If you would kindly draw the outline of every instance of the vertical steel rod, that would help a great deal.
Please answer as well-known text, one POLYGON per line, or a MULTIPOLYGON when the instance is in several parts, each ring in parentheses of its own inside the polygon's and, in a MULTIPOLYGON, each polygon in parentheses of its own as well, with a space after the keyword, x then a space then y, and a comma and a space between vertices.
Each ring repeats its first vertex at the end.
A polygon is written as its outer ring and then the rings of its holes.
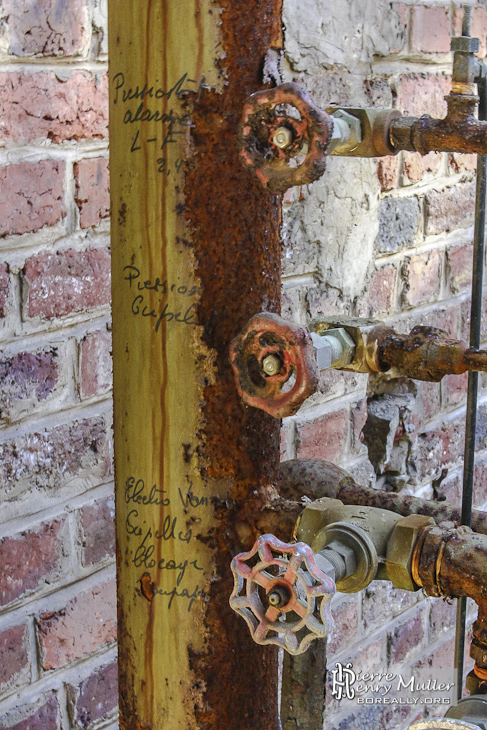
MULTIPOLYGON (((485 238, 486 202, 487 155, 478 155, 474 239, 471 310, 470 333, 470 347, 480 348, 483 273, 485 238)), ((473 493, 478 384, 478 372, 469 372, 467 402, 463 484, 461 524, 471 526, 473 493)), ((459 598, 457 604, 455 656, 457 699, 462 697, 465 636, 466 624, 466 598, 459 598)), ((477 83, 480 98, 479 111, 479 120, 487 120, 487 85, 484 77, 477 83)))

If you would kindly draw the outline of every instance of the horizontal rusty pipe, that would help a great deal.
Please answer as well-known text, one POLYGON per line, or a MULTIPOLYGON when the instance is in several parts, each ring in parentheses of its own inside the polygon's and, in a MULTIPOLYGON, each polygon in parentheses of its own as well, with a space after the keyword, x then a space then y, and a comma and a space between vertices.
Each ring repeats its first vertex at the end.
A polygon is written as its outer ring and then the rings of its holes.
MULTIPOLYGON (((418 514, 432 517, 437 524, 447 521, 460 523, 461 508, 444 503, 439 503, 412 496, 391 492, 386 492, 358 485, 348 473, 336 466, 320 459, 287 460, 280 465, 279 480, 279 493, 284 502, 290 520, 293 513, 299 514, 299 510, 293 508, 292 504, 301 503, 298 507, 302 510, 302 496, 313 500, 325 497, 339 499, 345 504, 371 506, 389 510, 401 515, 418 514)), ((474 509, 472 517, 472 529, 477 533, 487 535, 487 513, 474 509)))
POLYGON ((479 121, 475 115, 478 100, 477 96, 453 93, 446 97, 448 111, 446 117, 441 120, 435 119, 425 115, 419 118, 409 117, 403 117, 392 119, 389 131, 391 144, 395 151, 403 150, 414 151, 424 155, 432 151, 455 152, 485 154, 487 150, 487 122, 479 121))

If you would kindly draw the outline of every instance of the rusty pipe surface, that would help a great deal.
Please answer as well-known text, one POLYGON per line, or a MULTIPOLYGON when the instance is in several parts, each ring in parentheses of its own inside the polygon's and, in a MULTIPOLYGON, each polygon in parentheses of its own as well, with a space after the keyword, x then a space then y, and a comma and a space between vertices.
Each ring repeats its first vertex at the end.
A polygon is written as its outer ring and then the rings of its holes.
POLYGON ((475 116, 478 100, 477 96, 452 93, 446 97, 447 105, 447 116, 443 119, 435 119, 426 114, 419 118, 409 117, 392 118, 389 132, 391 144, 396 151, 402 150, 415 151, 423 155, 433 151, 472 153, 483 154, 487 153, 487 122, 479 121, 475 116))
MULTIPOLYGON (((328 497, 341 500, 344 504, 370 506, 386 509, 401 515, 419 514, 432 517, 437 524, 448 521, 460 524, 461 512, 460 507, 393 492, 386 492, 358 485, 346 471, 328 462, 318 459, 301 459, 281 462, 279 474, 279 493, 286 506, 289 521, 292 514, 298 515, 303 508, 302 498, 306 497, 313 500, 323 497, 328 497), (293 503, 299 507, 293 508, 293 503)), ((476 533, 487 535, 487 513, 479 510, 472 510, 472 528, 476 533)))
POLYGON ((487 667, 487 536, 478 534, 465 526, 455 527, 453 523, 445 523, 430 529, 426 528, 424 536, 418 543, 413 561, 416 565, 416 578, 430 596, 469 597, 476 601, 478 608, 478 616, 473 626, 473 638, 471 648, 471 656, 479 667, 487 667))

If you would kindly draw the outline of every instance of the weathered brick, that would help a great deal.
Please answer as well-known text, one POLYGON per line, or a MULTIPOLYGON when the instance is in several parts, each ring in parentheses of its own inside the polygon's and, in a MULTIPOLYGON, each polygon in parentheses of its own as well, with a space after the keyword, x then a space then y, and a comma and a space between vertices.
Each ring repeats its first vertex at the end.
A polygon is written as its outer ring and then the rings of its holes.
POLYGON ((444 118, 447 109, 444 97, 451 91, 451 78, 440 74, 410 74, 399 77, 397 91, 397 99, 398 109, 407 116, 419 116, 427 114, 437 118, 444 118))
POLYGON ((46 137, 57 143, 70 139, 106 138, 108 134, 108 96, 106 75, 98 76, 87 71, 72 71, 67 77, 57 75, 53 72, 40 71, 35 73, 0 72, 0 131, 3 138, 8 140, 29 142, 46 137))
POLYGON ((22 706, 0 718, 0 726, 1 730, 29 730, 59 730, 60 726, 59 709, 57 699, 52 693, 48 700, 42 704, 43 698, 37 703, 37 706, 22 706), (19 714, 23 719, 19 720, 19 714))
POLYGON ((446 258, 447 264, 447 268, 449 275, 451 289, 453 293, 457 293, 464 289, 469 287, 471 283, 472 273, 473 249, 473 245, 460 245, 454 246, 447 250, 447 254, 446 258))
POLYGON ((299 444, 297 458, 320 458, 328 461, 335 462, 341 457, 346 447, 348 436, 348 411, 344 409, 309 422, 298 425, 298 438, 299 444))
POLYGON ((105 330, 97 330, 86 335, 80 343, 80 395, 82 399, 105 393, 111 388, 112 382, 111 334, 105 330))
POLYGON ((412 50, 422 53, 447 53, 450 49, 450 26, 447 7, 441 7, 419 6, 412 6, 411 13, 411 30, 410 37, 412 50))
POLYGON ((351 411, 353 435, 353 443, 356 450, 363 441, 363 436, 362 432, 367 419, 367 399, 365 398, 352 406, 351 411))
POLYGON ((436 598, 431 600, 429 623, 430 628, 429 641, 431 643, 454 627, 456 619, 456 607, 454 603, 448 602, 442 598, 436 598))
POLYGON ((4 538, 0 540, 0 559, 3 569, 0 575, 0 605, 4 606, 24 595, 40 588, 59 577, 63 550, 63 530, 64 520, 59 519, 44 524, 35 530, 26 531, 18 535, 4 538))
POLYGON ((466 399, 468 380, 468 372, 460 375, 448 375, 443 378, 443 385, 445 398, 448 405, 457 405, 466 399))
POLYGON ((81 252, 71 249, 52 254, 48 253, 35 256, 26 261, 22 274, 22 286, 25 317, 30 318, 40 317, 46 320, 91 310, 99 306, 108 305, 110 301, 110 251, 106 248, 93 248, 81 252))
POLYGON ((477 419, 475 437, 476 435, 475 442, 477 450, 483 449, 487 447, 487 404, 483 403, 484 404, 480 405, 477 411, 477 419))
POLYGON ((421 209, 417 197, 401 198, 386 197, 380 201, 378 218, 379 222, 379 229, 375 244, 377 251, 381 253, 391 253, 414 244, 420 231, 421 221, 421 209))
POLYGON ((62 0, 39 0, 35 3, 20 4, 13 0, 3 0, 3 13, 7 16, 6 29, 9 43, 8 52, 13 55, 22 57, 32 55, 55 56, 59 55, 68 56, 78 54, 82 49, 87 39, 87 20, 85 4, 80 0, 71 1, 67 3, 62 0))
POLYGON ((342 293, 339 289, 329 286, 324 287, 310 287, 307 291, 305 295, 311 318, 322 315, 329 316, 336 314, 344 314, 346 310, 346 304, 342 293))
POLYGON ((2 502, 26 496, 36 489, 49 492, 64 485, 75 477, 103 478, 107 469, 108 438, 107 425, 103 417, 95 417, 75 421, 71 423, 46 430, 34 432, 13 438, 0 444, 0 480, 3 485, 2 502))
POLYGON ((109 177, 108 160, 104 158, 83 159, 75 164, 74 170, 76 185, 76 202, 79 208, 81 228, 97 225, 102 219, 108 217, 110 212, 109 177))
POLYGON ((439 681, 453 681, 454 663, 454 638, 450 638, 437 647, 426 656, 415 663, 412 668, 412 672, 417 682, 424 682, 430 680, 434 677, 439 681))
POLYGON ((22 162, 18 164, 0 167, 0 186, 3 192, 0 202, 0 236, 11 234, 22 234, 28 232, 34 232, 47 225, 53 225, 66 215, 63 200, 63 190, 65 166, 64 162, 53 160, 45 160, 35 163, 22 162))
POLYGON ((83 540, 82 544, 83 554, 83 563, 86 565, 96 563, 107 557, 113 557, 115 553, 115 532, 114 515, 115 511, 113 498, 96 502, 83 508, 81 512, 81 524, 83 532, 83 540))
POLYGON ((420 155, 419 153, 409 152, 404 152, 403 172, 406 178, 411 182, 417 182, 421 180, 426 173, 436 173, 441 163, 441 154, 437 152, 431 152, 425 155, 420 155))
POLYGON ((483 455, 478 455, 475 460, 474 473, 474 491, 473 489, 475 507, 483 506, 487 500, 487 456, 483 455))
POLYGON ((5 318, 7 311, 7 305, 9 297, 10 287, 10 283, 9 268, 7 264, 3 263, 4 264, 0 264, 0 318, 5 318))
POLYGON ((439 428, 419 435, 417 445, 417 452, 414 457, 414 462, 418 478, 420 479, 437 475, 439 466, 450 464, 456 462, 463 454, 465 426, 463 420, 446 423, 439 428))
POLYGON ((377 313, 388 312, 394 308, 395 298, 396 266, 389 264, 375 271, 363 297, 358 302, 358 312, 359 316, 372 317, 377 313))
POLYGON ((25 624, 21 624, 7 629, 0 633, 0 664, 2 668, 0 671, 0 694, 3 694, 25 684, 28 684, 30 680, 30 664, 28 650, 27 628, 25 624))
POLYGON ((477 164, 477 154, 452 153, 449 158, 449 166, 453 172, 458 173, 464 171, 469 171, 476 170, 477 164))
POLYGON ((423 424, 437 415, 440 410, 440 397, 441 387, 439 383, 432 383, 424 381, 418 381, 418 396, 420 399, 422 407, 422 416, 421 423, 423 424))
MULTIPOLYGON (((450 504, 457 505, 461 502, 462 484, 461 475, 458 471, 454 471, 451 473, 447 473, 447 475, 436 488, 434 498, 438 501, 445 501, 450 504)), ((441 470, 440 475, 445 471, 450 471, 448 470, 441 470)))
POLYGON ((41 655, 41 664, 44 671, 58 668, 95 651, 104 645, 116 640, 116 594, 114 581, 110 581, 75 597, 61 610, 42 614, 37 621, 37 629, 41 655))
POLYGON ((54 392, 59 376, 58 352, 55 347, 35 352, 22 352, 0 360, 0 381, 2 385, 0 392, 0 419, 9 421, 20 414, 35 407, 36 403, 44 400, 54 392))
POLYGON ((396 188, 398 184, 399 164, 398 156, 380 158, 378 161, 377 173, 382 192, 396 188))
POLYGON ((362 593, 362 617, 365 629, 369 630, 373 627, 378 627, 382 626, 393 617, 398 615, 417 602, 419 594, 394 588, 389 582, 379 581, 373 581, 362 593))
POLYGON ((327 648, 327 656, 331 656, 340 652, 348 647, 358 638, 360 638, 359 625, 359 608, 356 595, 341 601, 338 607, 334 607, 333 611, 334 625, 327 648))
POLYGON ((430 301, 438 296, 441 284, 442 257, 442 253, 437 250, 427 252, 415 255, 405 259, 402 271, 404 280, 403 300, 406 306, 416 306, 425 302, 430 301))
POLYGON ((414 616, 410 617, 405 621, 396 625, 389 635, 388 640, 388 649, 389 661, 394 664, 402 663, 410 654, 421 646, 424 634, 423 618, 418 606, 417 612, 414 616))
POLYGON ((475 183, 469 182, 460 184, 442 191, 432 191, 425 197, 426 219, 426 234, 436 234, 446 232, 459 227, 465 227, 471 224, 475 206, 475 183))
POLYGON ((69 685, 68 690, 69 711, 73 728, 80 730, 88 730, 95 722, 107 718, 116 711, 118 704, 118 670, 117 663, 113 662, 97 671, 77 686, 69 685))

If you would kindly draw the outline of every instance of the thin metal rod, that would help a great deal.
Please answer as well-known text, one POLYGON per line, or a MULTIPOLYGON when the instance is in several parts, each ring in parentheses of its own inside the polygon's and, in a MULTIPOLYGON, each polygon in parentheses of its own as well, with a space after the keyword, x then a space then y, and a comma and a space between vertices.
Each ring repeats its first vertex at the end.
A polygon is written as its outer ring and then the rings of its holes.
POLYGON ((470 37, 470 32, 472 12, 472 5, 464 5, 464 13, 462 23, 462 36, 470 37))
MULTIPOLYGON (((487 155, 477 155, 477 175, 473 264, 470 333, 470 347, 480 348, 483 274, 485 242, 487 174, 487 155)), ((461 524, 471 526, 475 453, 475 443, 477 412, 477 401, 479 373, 469 371, 468 383, 464 463, 462 502, 461 524)), ((457 699, 462 697, 466 619, 466 598, 459 598, 457 604, 455 657, 457 699)), ((480 99, 479 110, 479 120, 487 119, 487 84, 484 77, 477 82, 480 99)))

